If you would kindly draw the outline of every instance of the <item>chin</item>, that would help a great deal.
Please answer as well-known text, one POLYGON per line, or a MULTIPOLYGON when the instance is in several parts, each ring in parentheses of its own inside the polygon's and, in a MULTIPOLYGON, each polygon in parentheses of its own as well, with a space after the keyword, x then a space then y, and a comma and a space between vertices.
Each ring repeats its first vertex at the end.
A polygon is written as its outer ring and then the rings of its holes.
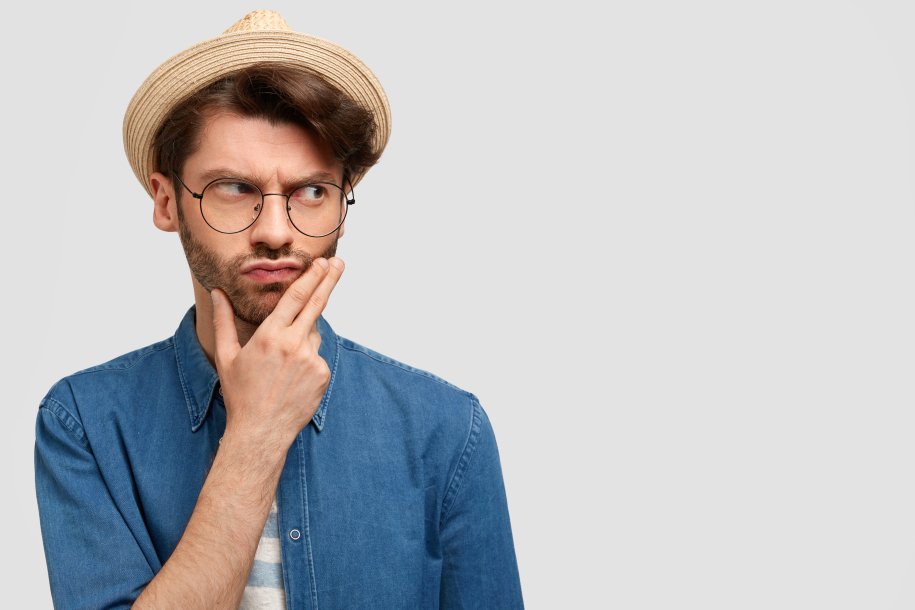
POLYGON ((288 285, 283 283, 276 283, 259 286, 256 290, 245 291, 241 294, 236 293, 229 297, 237 318, 254 326, 260 326, 277 306, 288 285))

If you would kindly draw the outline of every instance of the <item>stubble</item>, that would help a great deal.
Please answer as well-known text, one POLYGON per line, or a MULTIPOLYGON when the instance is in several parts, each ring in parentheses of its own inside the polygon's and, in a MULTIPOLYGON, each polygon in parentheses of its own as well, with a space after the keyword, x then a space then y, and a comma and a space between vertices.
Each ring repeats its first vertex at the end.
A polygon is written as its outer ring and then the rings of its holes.
MULTIPOLYGON (((197 240, 190 231, 183 215, 181 202, 177 201, 179 235, 191 272, 198 282, 209 292, 218 287, 227 295, 237 318, 254 326, 259 326, 273 311, 288 286, 311 267, 315 258, 305 251, 292 249, 287 246, 274 250, 263 245, 254 248, 249 252, 226 260, 197 240), (299 261, 301 268, 300 274, 284 282, 258 284, 244 279, 240 271, 245 265, 258 260, 277 260, 282 258, 293 258, 299 261)), ((330 258, 336 255, 337 237, 320 257, 330 258)))

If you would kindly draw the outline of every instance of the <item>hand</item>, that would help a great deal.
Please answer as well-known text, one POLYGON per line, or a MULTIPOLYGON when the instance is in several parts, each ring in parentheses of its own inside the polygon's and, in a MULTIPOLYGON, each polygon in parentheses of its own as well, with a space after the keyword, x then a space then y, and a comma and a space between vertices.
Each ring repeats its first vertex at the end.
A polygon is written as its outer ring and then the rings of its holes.
POLYGON ((337 258, 326 260, 319 257, 310 268, 287 289, 274 310, 260 326, 243 349, 239 344, 233 308, 223 291, 213 289, 215 341, 215 360, 227 409, 226 436, 256 443, 266 451, 274 450, 284 457, 295 437, 311 420, 319 405, 330 379, 330 371, 325 361, 318 354, 321 338, 316 328, 316 322, 343 271, 343 262, 337 258))

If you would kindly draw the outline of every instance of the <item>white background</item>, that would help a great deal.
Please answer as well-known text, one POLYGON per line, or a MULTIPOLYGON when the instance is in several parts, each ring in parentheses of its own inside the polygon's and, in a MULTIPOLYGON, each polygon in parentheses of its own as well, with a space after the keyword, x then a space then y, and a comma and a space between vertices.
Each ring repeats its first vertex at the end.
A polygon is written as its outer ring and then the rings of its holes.
POLYGON ((166 2, 50 5, 5 11, 3 30, 3 284, 2 301, 4 415, 1 589, 6 608, 51 607, 33 485, 32 449, 38 401, 58 378, 171 335, 193 298, 178 238, 153 228, 150 202, 130 171, 122 150, 121 119, 133 92, 160 62, 198 41, 217 35, 252 9, 273 7, 297 30, 334 40, 367 61, 387 89, 393 109, 393 138, 380 164, 361 183, 340 252, 348 267, 326 315, 339 333, 399 360, 431 371, 480 396, 497 432, 527 608, 661 608, 910 608, 915 606, 915 326, 913 169, 915 165, 915 5, 904 1, 630 2, 402 2, 193 2, 166 2))

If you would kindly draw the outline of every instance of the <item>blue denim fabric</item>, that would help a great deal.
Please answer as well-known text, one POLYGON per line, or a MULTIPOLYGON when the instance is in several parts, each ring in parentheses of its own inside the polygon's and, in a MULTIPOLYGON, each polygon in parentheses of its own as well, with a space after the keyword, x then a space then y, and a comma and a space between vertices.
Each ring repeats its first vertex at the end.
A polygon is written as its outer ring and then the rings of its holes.
MULTIPOLYGON (((322 338, 320 353, 331 369, 331 380, 317 412, 289 449, 277 491, 283 570, 288 608, 296 610, 364 609, 483 609, 522 608, 522 598, 497 447, 490 423, 475 397, 434 376, 399 363, 337 336, 322 317, 317 325, 322 338)), ((172 554, 188 522, 225 427, 225 406, 218 392, 218 376, 206 358, 196 336, 192 307, 172 338, 63 379, 54 386, 40 404, 36 432, 35 471, 41 526, 55 608, 60 609, 127 609, 172 554)))

